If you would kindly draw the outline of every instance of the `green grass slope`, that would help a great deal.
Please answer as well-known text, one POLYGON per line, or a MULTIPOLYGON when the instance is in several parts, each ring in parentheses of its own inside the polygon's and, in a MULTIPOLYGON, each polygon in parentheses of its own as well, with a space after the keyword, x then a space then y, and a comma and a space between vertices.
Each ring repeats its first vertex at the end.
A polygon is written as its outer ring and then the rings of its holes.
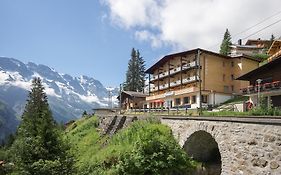
POLYGON ((183 150, 179 146, 174 138, 170 129, 166 126, 154 121, 137 121, 127 128, 121 130, 111 138, 100 135, 98 127, 98 121, 97 117, 85 117, 71 124, 66 130, 66 136, 72 145, 73 146, 72 150, 76 156, 77 159, 76 164, 79 174, 113 174, 171 174, 175 173, 180 174, 188 174, 194 167, 195 163, 189 159, 183 150))

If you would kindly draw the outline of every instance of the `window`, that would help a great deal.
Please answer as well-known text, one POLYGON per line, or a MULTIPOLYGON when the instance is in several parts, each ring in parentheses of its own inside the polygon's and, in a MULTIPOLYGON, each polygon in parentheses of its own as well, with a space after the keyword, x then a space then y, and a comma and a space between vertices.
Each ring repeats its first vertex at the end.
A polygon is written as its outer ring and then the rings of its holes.
POLYGON ((231 67, 234 67, 234 62, 232 61, 231 63, 231 67))
POLYGON ((192 96, 192 104, 196 103, 196 96, 192 96))
POLYGON ((223 81, 225 81, 225 74, 223 74, 223 81))
POLYGON ((227 93, 229 92, 229 87, 228 86, 224 86, 224 92, 227 93))
POLYGON ((190 102, 190 97, 184 97, 183 102, 184 100, 184 104, 189 104, 190 102))
POLYGON ((232 93, 234 90, 234 86, 232 84, 231 89, 232 93))
POLYGON ((180 98, 176 98, 175 101, 175 105, 180 105, 181 103, 181 99, 180 98))
POLYGON ((233 74, 231 74, 231 80, 234 80, 235 79, 233 74))
POLYGON ((208 96, 206 95, 202 95, 201 97, 202 103, 207 103, 208 101, 208 96))

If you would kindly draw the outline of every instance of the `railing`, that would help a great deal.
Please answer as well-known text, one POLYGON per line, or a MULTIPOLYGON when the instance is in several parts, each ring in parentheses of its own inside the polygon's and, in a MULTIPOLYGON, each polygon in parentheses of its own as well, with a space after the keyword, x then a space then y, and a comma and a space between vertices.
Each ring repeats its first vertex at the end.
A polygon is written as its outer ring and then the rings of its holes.
POLYGON ((170 87, 173 87, 181 84, 181 80, 176 80, 178 81, 172 82, 170 83, 170 87))
POLYGON ((168 88, 168 84, 163 84, 165 85, 160 85, 159 88, 161 90, 168 88))
MULTIPOLYGON (((193 82, 199 80, 199 77, 197 76, 193 76, 186 78, 182 79, 182 83, 185 84, 193 82)), ((160 90, 163 90, 169 88, 168 83, 161 85, 159 85, 159 90, 158 87, 157 86, 153 87, 151 87, 150 92, 154 92, 160 90)), ((170 87, 174 87, 180 85, 181 85, 181 80, 176 80, 178 81, 170 82, 170 87)))
POLYGON ((193 77, 189 77, 182 80, 183 84, 189 83, 194 81, 199 80, 198 76, 191 76, 193 77))
MULTIPOLYGON (((169 72, 169 71, 165 71, 165 72, 159 74, 159 78, 167 77, 169 75, 177 73, 181 71, 181 67, 177 67, 175 68, 170 70, 170 71, 170 73, 169 72)), ((192 62, 184 65, 182 65, 182 70, 184 70, 195 67, 197 66, 197 62, 195 61, 192 62)), ((151 81, 156 80, 158 79, 158 75, 154 75, 151 77, 151 81)))
POLYGON ((243 88, 242 87, 241 92, 243 95, 250 94, 258 93, 258 91, 263 92, 276 90, 281 88, 281 81, 273 81, 275 82, 265 83, 260 85, 250 86, 246 87, 248 88, 243 88))
POLYGON ((158 91, 158 87, 151 87, 151 90, 149 91, 153 92, 158 91))

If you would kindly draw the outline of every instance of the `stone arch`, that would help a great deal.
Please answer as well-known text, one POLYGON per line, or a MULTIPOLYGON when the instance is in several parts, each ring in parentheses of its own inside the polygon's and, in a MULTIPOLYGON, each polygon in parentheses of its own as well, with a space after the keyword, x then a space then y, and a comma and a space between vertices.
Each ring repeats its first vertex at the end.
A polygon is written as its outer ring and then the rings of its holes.
POLYGON ((206 130, 198 130, 193 133, 188 137, 183 146, 184 151, 191 157, 195 160, 203 163, 206 167, 210 171, 214 172, 214 174, 219 174, 221 173, 222 165, 221 154, 219 148, 219 146, 217 142, 210 133, 205 131, 206 130))

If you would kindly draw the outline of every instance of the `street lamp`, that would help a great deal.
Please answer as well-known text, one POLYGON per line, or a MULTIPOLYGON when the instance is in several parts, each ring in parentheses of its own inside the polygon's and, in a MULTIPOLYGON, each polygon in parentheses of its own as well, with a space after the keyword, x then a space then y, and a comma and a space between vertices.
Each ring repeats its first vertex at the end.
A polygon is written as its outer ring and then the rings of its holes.
POLYGON ((123 90, 123 86, 127 84, 124 82, 122 83, 120 83, 119 96, 120 104, 119 102, 120 108, 120 112, 122 109, 122 99, 121 95, 123 90))
POLYGON ((258 84, 258 97, 257 102, 258 100, 258 107, 260 107, 260 85, 262 81, 262 79, 257 79, 256 81, 258 84))
POLYGON ((122 90, 122 85, 123 83, 120 84, 119 93, 119 100, 120 100, 119 102, 120 112, 122 108, 122 100, 121 96, 122 90))
POLYGON ((112 90, 109 86, 108 93, 108 106, 111 110, 113 108, 112 101, 112 90))

